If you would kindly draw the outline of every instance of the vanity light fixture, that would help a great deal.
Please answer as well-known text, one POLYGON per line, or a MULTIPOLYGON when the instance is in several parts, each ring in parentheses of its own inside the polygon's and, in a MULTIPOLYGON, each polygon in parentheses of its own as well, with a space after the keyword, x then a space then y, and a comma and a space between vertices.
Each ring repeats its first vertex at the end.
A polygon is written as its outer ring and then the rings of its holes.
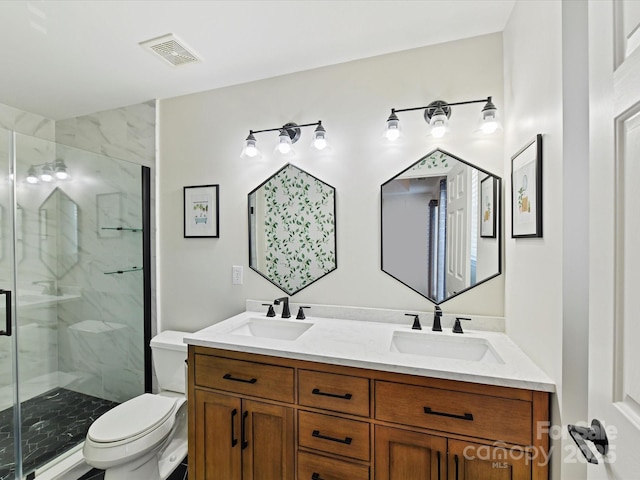
POLYGON ((327 147, 326 132, 320 120, 319 122, 298 125, 292 121, 280 127, 258 130, 250 130, 248 135, 245 140, 245 144, 241 156, 252 158, 258 156, 257 142, 255 134, 266 132, 279 132, 278 142, 276 146, 276 151, 284 155, 289 154, 293 152, 293 145, 299 140, 301 133, 301 128, 305 127, 316 126, 313 137, 312 146, 319 151, 323 150, 327 147))
POLYGON ((400 131, 399 119, 397 113, 402 112, 420 110, 424 110, 424 119, 429 124, 431 135, 436 138, 442 138, 447 131, 448 127, 448 121, 451 115, 451 107, 460 105, 464 105, 478 103, 485 103, 481 113, 480 127, 478 131, 484 134, 492 134, 500 129, 500 125, 496 115, 497 109, 492 101, 492 97, 490 96, 484 99, 474 100, 461 102, 449 103, 442 100, 437 100, 432 102, 427 106, 398 109, 392 108, 391 113, 387 120, 385 135, 388 140, 393 141, 399 137, 400 131))
POLYGON ((50 182, 55 179, 61 180, 65 180, 69 178, 69 176, 65 162, 61 159, 58 159, 53 162, 48 162, 36 165, 31 165, 28 170, 26 179, 27 183, 36 184, 40 182, 50 182), (40 169, 40 173, 38 173, 38 169, 40 169))

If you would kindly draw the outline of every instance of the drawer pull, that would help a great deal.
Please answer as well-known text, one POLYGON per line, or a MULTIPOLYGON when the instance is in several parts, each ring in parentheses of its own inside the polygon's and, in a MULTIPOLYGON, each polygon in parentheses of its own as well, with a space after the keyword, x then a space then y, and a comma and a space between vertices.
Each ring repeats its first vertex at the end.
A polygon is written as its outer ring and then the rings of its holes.
POLYGON ((341 399, 350 400, 351 400, 353 394, 347 393, 343 395, 324 392, 320 391, 317 387, 312 390, 312 394, 317 395, 324 396, 341 399))
POLYGON ((350 445, 352 441, 352 437, 347 437, 344 439, 340 439, 323 435, 320 434, 319 430, 315 430, 311 433, 313 437, 331 441, 344 444, 350 445))
POLYGON ((235 417, 237 414, 237 409, 233 409, 231 413, 231 448, 235 447, 238 442, 238 441, 235 437, 235 417))
POLYGON ((223 379, 228 380, 245 383, 254 384, 257 382, 257 378, 252 378, 248 380, 235 377, 234 377, 230 374, 228 373, 223 376, 223 379))
POLYGON ((469 413, 465 413, 462 415, 453 414, 442 412, 434 411, 429 407, 424 407, 424 413, 427 414, 441 416, 458 419, 464 420, 473 421, 473 414, 469 413))
POLYGON ((319 473, 315 472, 314 471, 311 477, 311 480, 323 480, 319 473))

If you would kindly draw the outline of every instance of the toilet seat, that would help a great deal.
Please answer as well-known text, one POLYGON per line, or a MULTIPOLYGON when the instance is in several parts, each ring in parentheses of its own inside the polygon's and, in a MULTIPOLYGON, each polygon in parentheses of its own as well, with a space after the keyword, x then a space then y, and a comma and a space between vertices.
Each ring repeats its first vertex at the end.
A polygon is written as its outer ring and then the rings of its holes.
POLYGON ((177 398, 166 397, 145 393, 119 405, 104 414, 91 425, 87 435, 89 440, 97 444, 106 444, 113 446, 130 442, 147 435, 152 431, 158 428, 169 419, 173 418, 177 407, 177 398))

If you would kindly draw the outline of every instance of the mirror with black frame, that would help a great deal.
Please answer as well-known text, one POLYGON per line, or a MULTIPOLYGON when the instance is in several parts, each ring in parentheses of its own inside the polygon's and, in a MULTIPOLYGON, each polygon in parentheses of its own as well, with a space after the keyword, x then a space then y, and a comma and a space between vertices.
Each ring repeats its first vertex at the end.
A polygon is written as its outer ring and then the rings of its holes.
POLYGON ((335 189, 312 175, 288 163, 248 194, 249 220, 249 263, 250 267, 289 295, 293 295, 326 275, 337 268, 335 210, 335 189))
POLYGON ((78 228, 78 205, 60 188, 56 187, 40 206, 39 211, 40 259, 53 275, 60 279, 74 267, 79 261, 78 228))
POLYGON ((500 218, 501 196, 501 178, 441 149, 436 149, 381 185, 381 267, 383 271, 437 305, 494 277, 501 273, 501 231, 500 218))

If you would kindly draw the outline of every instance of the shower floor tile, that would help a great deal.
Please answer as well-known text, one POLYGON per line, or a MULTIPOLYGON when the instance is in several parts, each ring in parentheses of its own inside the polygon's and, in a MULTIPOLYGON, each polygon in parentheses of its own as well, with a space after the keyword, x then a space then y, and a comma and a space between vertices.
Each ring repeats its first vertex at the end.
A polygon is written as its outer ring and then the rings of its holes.
MULTIPOLYGON (((21 403, 22 423, 23 474, 28 474, 57 456, 83 441, 91 423, 104 413, 117 405, 117 403, 62 388, 57 388, 21 403)), ((0 480, 13 479, 15 468, 13 454, 13 435, 11 429, 13 421, 13 407, 0 411, 0 480)))

